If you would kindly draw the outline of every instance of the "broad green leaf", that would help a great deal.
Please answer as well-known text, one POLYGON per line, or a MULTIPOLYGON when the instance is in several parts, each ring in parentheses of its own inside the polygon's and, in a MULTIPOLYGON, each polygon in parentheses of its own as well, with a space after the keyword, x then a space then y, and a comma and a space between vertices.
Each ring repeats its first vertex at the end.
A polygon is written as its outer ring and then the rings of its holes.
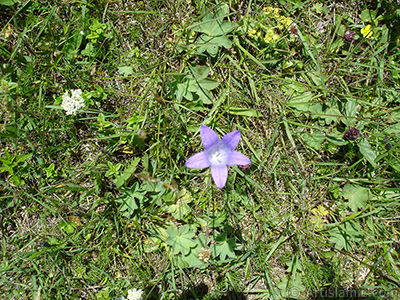
POLYGON ((224 36, 218 36, 220 37, 216 37, 209 41, 209 43, 215 44, 219 46, 224 47, 226 49, 230 49, 232 46, 232 42, 228 37, 224 36))
POLYGON ((254 109, 249 108, 245 108, 231 107, 233 108, 229 108, 228 112, 233 115, 247 116, 256 117, 262 117, 263 115, 259 112, 254 109))
POLYGON ((310 72, 306 73, 306 74, 311 80, 315 85, 321 88, 325 88, 325 82, 327 81, 327 77, 323 74, 321 72, 317 72, 313 71, 314 72, 310 72))
POLYGON ((313 224, 316 230, 319 230, 323 228, 324 221, 321 217, 314 215, 315 216, 311 216, 310 219, 311 224, 313 224))
POLYGON ((181 254, 185 255, 189 254, 191 248, 195 247, 198 244, 192 239, 195 234, 193 231, 191 231, 188 225, 185 225, 178 229, 173 225, 174 226, 169 227, 166 232, 167 232, 168 236, 165 242, 170 245, 172 246, 173 255, 174 254, 183 253, 181 254))
POLYGON ((330 107, 329 107, 325 110, 321 116, 321 118, 325 119, 325 123, 328 125, 335 121, 340 117, 341 117, 341 114, 339 110, 335 104, 334 106, 330 107))
POLYGON ((344 145, 348 143, 349 142, 342 139, 344 138, 336 136, 335 135, 327 134, 326 137, 329 142, 334 144, 335 145, 340 146, 344 145))
POLYGON ((197 83, 201 89, 204 89, 208 91, 215 89, 219 84, 220 83, 216 80, 211 79, 207 78, 205 79, 204 79, 197 81, 197 83))
POLYGON ((186 256, 182 256, 181 258, 184 263, 184 267, 197 267, 204 266, 205 262, 199 259, 199 254, 201 250, 202 247, 207 248, 206 243, 206 238, 204 234, 203 233, 198 235, 195 239, 196 245, 195 247, 190 249, 190 251, 186 256))
POLYGON ((395 123, 391 125, 382 132, 383 133, 386 135, 397 135, 400 131, 400 121, 399 123, 395 123))
POLYGON ((215 240, 217 243, 213 245, 212 250, 213 253, 215 257, 220 256, 220 260, 224 260, 227 258, 236 258, 235 251, 234 253, 234 248, 236 247, 234 238, 227 238, 227 233, 223 232, 216 237, 215 240))
POLYGON ((197 89, 196 95, 198 95, 200 101, 204 104, 211 104, 212 102, 212 95, 209 91, 200 89, 198 91, 197 89))
POLYGON ((201 21, 194 24, 192 30, 194 31, 203 33, 211 37, 221 36, 226 34, 230 32, 235 29, 235 24, 230 22, 224 22, 222 17, 212 18, 211 14, 207 14, 201 21))
MULTIPOLYGON (((189 66, 190 74, 197 80, 201 80, 207 78, 207 77, 211 70, 211 68, 207 66, 200 66, 192 67, 194 66, 189 66)), ((190 76, 187 76, 187 78, 190 78, 190 76)))
POLYGON ((303 133, 302 136, 302 137, 308 146, 316 150, 320 150, 323 142, 324 141, 326 137, 319 131, 315 131, 311 134, 307 133, 303 133))
POLYGON ((371 10, 367 9, 366 9, 362 11, 360 16, 364 23, 372 23, 373 21, 376 17, 376 11, 371 10))
POLYGON ((340 250, 344 249, 349 252, 352 248, 352 242, 357 242, 361 240, 364 234, 360 227, 357 223, 350 221, 340 225, 329 230, 328 231, 330 235, 330 240, 335 243, 335 248, 340 250))
POLYGON ((90 57, 95 55, 96 53, 95 47, 94 47, 93 43, 89 42, 86 46, 84 50, 81 51, 81 54, 85 56, 90 56, 90 57))
POLYGON ((129 188, 122 188, 123 195, 120 197, 116 199, 119 203, 122 203, 121 207, 121 211, 123 211, 125 216, 128 217, 137 209, 141 206, 137 202, 138 200, 140 204, 146 200, 146 191, 139 189, 139 183, 137 182, 128 189, 129 188))
POLYGON ((216 17, 220 17, 225 16, 229 13, 230 9, 229 5, 225 3, 223 3, 218 9, 215 14, 216 17))
POLYGON ((9 6, 11 6, 18 2, 18 0, 0 0, 0 5, 9 6))
POLYGON ((319 95, 315 95, 311 92, 307 91, 300 94, 298 93, 288 101, 287 105, 296 109, 303 112, 308 112, 312 111, 317 114, 322 114, 322 106, 321 104, 317 102, 316 103, 310 102, 314 99, 319 97, 319 95))
POLYGON ((355 124, 357 120, 356 121, 356 116, 359 105, 354 101, 349 100, 346 104, 345 107, 345 116, 349 118, 344 118, 342 119, 343 123, 347 125, 349 127, 354 127, 355 124))
POLYGON ((363 154, 364 158, 368 160, 368 162, 370 162, 373 167, 376 167, 376 164, 375 159, 376 161, 377 154, 372 148, 367 140, 368 139, 363 138, 358 144, 361 153, 363 154))
POLYGON ((357 208, 363 209, 366 207, 366 203, 370 198, 370 193, 368 188, 366 188, 356 185, 350 184, 346 184, 343 188, 342 194, 345 199, 348 199, 348 205, 353 211, 357 211, 359 209, 357 208))
POLYGON ((25 184, 25 181, 20 178, 19 176, 15 175, 13 175, 10 179, 13 183, 13 184, 17 186, 21 186, 25 184))
POLYGON ((222 227, 225 223, 227 218, 228 217, 226 213, 222 211, 220 211, 215 215, 207 216, 206 218, 202 218, 200 217, 196 219, 198 224, 203 227, 207 227, 214 228, 222 227))
POLYGON ((199 39, 199 46, 197 49, 197 53, 202 53, 206 51, 212 56, 215 56, 218 52, 219 47, 223 47, 226 49, 228 49, 232 47, 232 43, 230 39, 226 36, 222 36, 214 37, 203 34, 199 39))
POLYGON ((206 90, 208 91, 214 89, 219 85, 218 81, 211 79, 208 78, 200 80, 190 79, 189 82, 188 89, 190 92, 194 92, 196 93, 199 89, 202 90, 206 90))

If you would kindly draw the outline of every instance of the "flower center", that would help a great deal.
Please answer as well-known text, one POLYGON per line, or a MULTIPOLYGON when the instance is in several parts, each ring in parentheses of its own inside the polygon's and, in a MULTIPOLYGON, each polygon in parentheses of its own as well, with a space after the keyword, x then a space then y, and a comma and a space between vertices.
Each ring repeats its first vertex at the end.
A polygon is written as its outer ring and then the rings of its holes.
POLYGON ((219 166, 222 165, 226 165, 231 151, 228 146, 224 143, 220 141, 214 145, 210 147, 207 151, 207 155, 212 166, 213 165, 219 166))

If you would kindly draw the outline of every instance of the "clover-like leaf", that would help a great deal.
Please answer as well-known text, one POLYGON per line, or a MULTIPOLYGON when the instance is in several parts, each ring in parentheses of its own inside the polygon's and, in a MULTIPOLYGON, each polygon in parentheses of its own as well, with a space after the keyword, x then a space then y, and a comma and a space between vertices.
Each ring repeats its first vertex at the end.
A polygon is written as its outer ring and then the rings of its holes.
POLYGON ((195 234, 193 231, 191 231, 188 225, 185 225, 178 229, 177 227, 173 226, 169 227, 166 232, 168 235, 165 242, 170 245, 172 246, 173 255, 174 254, 183 253, 181 254, 186 255, 190 252, 190 249, 194 247, 198 244, 192 239, 195 234))

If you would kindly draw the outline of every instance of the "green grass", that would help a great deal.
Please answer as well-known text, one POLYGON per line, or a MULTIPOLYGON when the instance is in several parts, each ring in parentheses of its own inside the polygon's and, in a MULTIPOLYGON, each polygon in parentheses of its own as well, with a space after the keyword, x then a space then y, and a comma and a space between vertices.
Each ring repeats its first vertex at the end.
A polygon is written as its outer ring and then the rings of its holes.
POLYGON ((0 293, 2 299, 123 299, 132 288, 144 290, 144 299, 398 299, 400 283, 399 247, 400 175, 400 89, 399 38, 400 6, 392 1, 288 1, 111 1, 0 1, 0 210, 1 240, 0 293), (202 123, 212 128, 221 136, 235 130, 241 130, 242 138, 237 150, 251 158, 252 164, 248 171, 235 166, 230 168, 226 186, 221 190, 214 185, 209 170, 193 170, 183 166, 189 156, 202 150, 199 128, 202 123), (82 89, 86 107, 75 115, 67 115, 60 105, 65 91, 82 89), (359 136, 349 139, 343 138, 351 127, 359 129, 359 136), (363 36, 361 29, 372 24, 372 36, 363 36), (211 257, 206 262, 199 259, 200 252, 211 257), (274 12, 262 11, 266 7, 280 8, 274 12), (291 17, 292 27, 286 27, 287 17, 291 17))

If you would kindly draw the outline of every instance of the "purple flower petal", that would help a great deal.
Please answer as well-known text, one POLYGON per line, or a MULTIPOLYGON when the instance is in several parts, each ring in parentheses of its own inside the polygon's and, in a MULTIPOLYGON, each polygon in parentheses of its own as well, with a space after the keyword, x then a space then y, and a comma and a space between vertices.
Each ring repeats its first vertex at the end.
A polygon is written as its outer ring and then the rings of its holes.
POLYGON ((211 164, 208 159, 206 151, 202 151, 190 157, 187 161, 185 165, 186 167, 191 168, 205 168, 210 167, 211 164))
POLYGON ((221 140, 222 141, 227 145, 228 145, 231 150, 234 150, 237 146, 241 138, 241 134, 240 131, 233 131, 235 132, 231 132, 225 135, 221 140))
POLYGON ((211 174, 214 181, 214 182, 218 188, 222 189, 225 185, 227 180, 228 174, 228 167, 224 165, 220 166, 211 166, 211 174))
POLYGON ((218 137, 217 133, 207 126, 205 125, 201 125, 200 132, 201 137, 204 148, 207 149, 219 141, 219 137, 218 137))
POLYGON ((227 162, 227 165, 246 165, 251 164, 251 162, 249 158, 243 154, 239 152, 235 151, 233 151, 232 150, 231 155, 227 162))

